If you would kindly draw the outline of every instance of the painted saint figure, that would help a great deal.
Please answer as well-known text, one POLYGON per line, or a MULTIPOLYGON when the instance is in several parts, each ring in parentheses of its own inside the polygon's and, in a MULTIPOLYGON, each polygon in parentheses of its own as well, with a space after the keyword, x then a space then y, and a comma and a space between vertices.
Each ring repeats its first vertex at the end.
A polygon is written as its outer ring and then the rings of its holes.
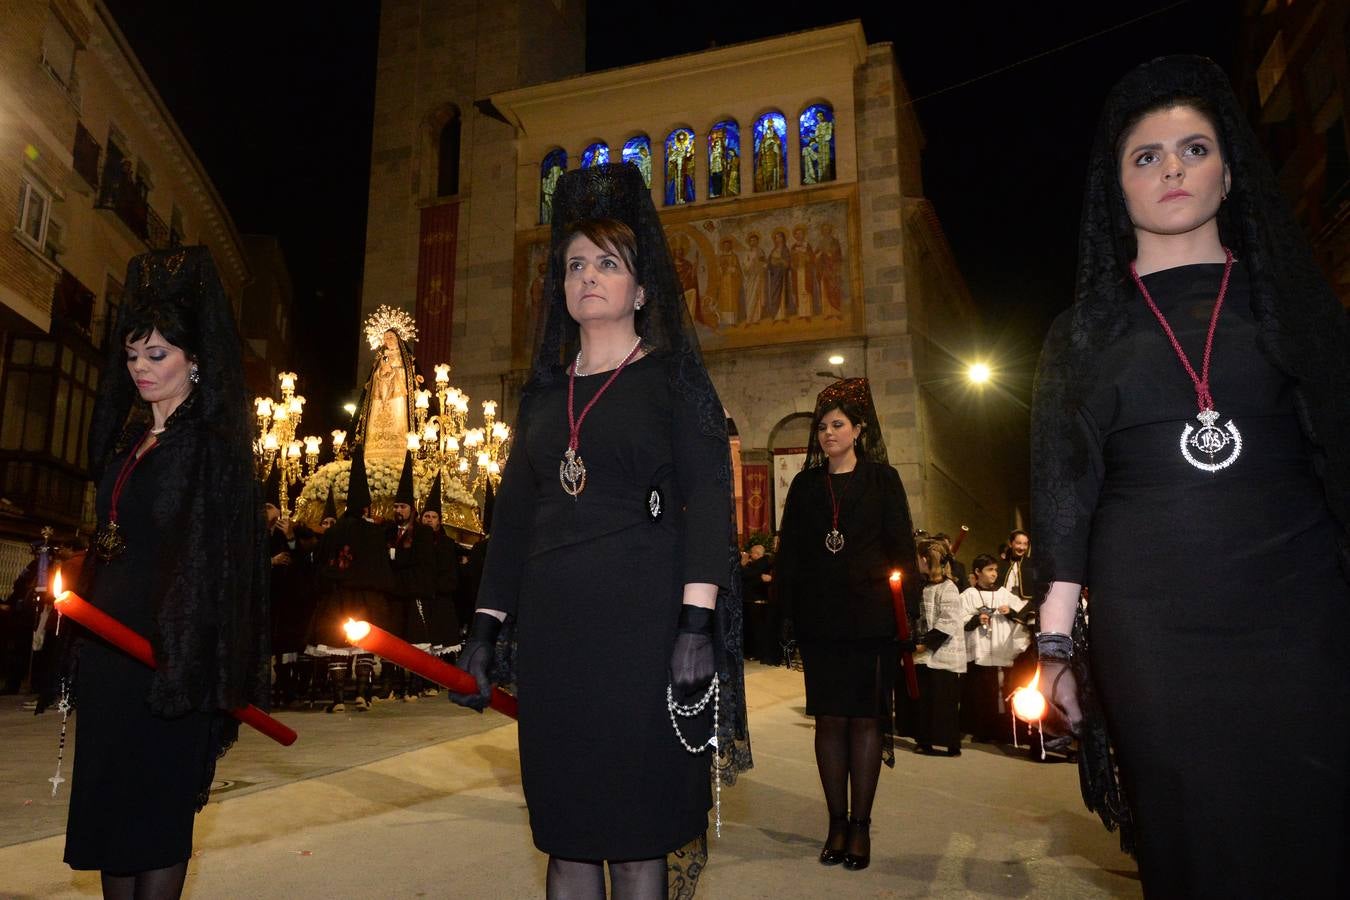
POLYGON ((820 247, 817 252, 816 261, 816 270, 823 309, 826 317, 836 319, 842 318, 844 294, 843 279, 843 268, 844 262, 841 243, 834 233, 834 229, 832 223, 822 223, 820 227, 820 247))
POLYGON ((744 321, 745 317, 744 297, 742 293, 743 277, 739 258, 735 250, 733 241, 729 238, 724 238, 719 245, 719 252, 716 259, 718 274, 716 292, 718 313, 721 326, 732 325, 744 321))
POLYGON ((805 226, 798 225, 793 228, 793 242, 789 248, 792 291, 796 300, 796 315, 801 318, 808 318, 821 312, 815 284, 816 278, 813 249, 807 240, 805 226))
POLYGON ((757 232, 750 232, 746 237, 748 248, 745 254, 742 269, 744 276, 744 300, 747 311, 746 321, 750 323, 759 322, 765 313, 765 308, 767 285, 767 255, 760 246, 761 238, 757 232))

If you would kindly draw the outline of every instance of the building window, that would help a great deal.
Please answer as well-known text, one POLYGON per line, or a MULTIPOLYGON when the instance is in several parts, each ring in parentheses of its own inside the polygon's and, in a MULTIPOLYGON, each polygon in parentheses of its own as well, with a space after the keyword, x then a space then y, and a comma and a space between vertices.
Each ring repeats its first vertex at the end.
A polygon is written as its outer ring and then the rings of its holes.
POLYGON ((695 163, 694 148, 697 140, 694 133, 691 129, 681 127, 676 129, 669 134, 665 142, 666 164, 665 205, 670 206, 692 202, 696 199, 694 182, 695 174, 695 163))
POLYGON ((628 139, 623 145, 621 158, 623 162, 635 165, 642 174, 647 187, 651 188, 652 175, 651 140, 646 134, 639 134, 628 139))
POLYGON ((836 179, 834 128, 834 115, 830 104, 819 103, 807 106, 799 116, 799 138, 802 168, 802 184, 814 184, 832 181, 836 179))
POLYGON ((171 247, 177 247, 182 245, 185 233, 182 210, 175 203, 171 208, 171 219, 170 226, 169 243, 171 247))
POLYGON ((461 120, 458 110, 452 110, 449 118, 441 128, 438 141, 437 186, 437 196, 442 197, 453 196, 459 193, 458 183, 459 177, 461 129, 461 120))
POLYGON ((786 186, 786 120, 781 112, 771 111, 758 118, 754 126, 754 186, 756 192, 780 190, 786 186))
POLYGON ((51 195, 26 176, 21 176, 18 219, 18 231, 30 244, 32 248, 39 252, 45 252, 45 248, 52 201, 51 195))
POLYGON ((557 184, 567 166, 567 152, 561 148, 555 148, 546 154, 540 166, 540 224, 549 224, 552 220, 552 203, 557 184))
POLYGON ((582 154, 581 161, 581 168, 589 168, 596 165, 607 164, 610 158, 608 145, 603 142, 596 142, 586 147, 582 154))
POLYGON ((737 196, 740 192, 740 174, 739 170, 740 156, 738 123, 732 118, 716 122, 710 130, 708 138, 708 197, 712 198, 737 196))
POLYGON ((91 132, 86 129, 82 122, 77 122, 75 138, 72 154, 73 158, 73 166, 75 170, 91 188, 98 189, 98 170, 101 148, 91 132))
POLYGON ((43 36, 42 49, 42 63, 47 70, 63 87, 70 88, 74 80, 75 71, 76 41, 69 31, 57 18, 54 14, 49 12, 43 36))

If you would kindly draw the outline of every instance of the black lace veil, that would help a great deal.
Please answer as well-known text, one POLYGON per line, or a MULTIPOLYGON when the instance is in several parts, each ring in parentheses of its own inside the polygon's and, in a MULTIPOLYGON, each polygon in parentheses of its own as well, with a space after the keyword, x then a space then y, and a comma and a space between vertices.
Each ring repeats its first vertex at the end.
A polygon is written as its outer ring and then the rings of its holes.
POLYGON ((862 424, 862 430, 855 444, 855 453, 871 462, 889 466, 886 447, 871 394, 869 380, 860 376, 834 382, 818 394, 807 440, 807 456, 803 465, 804 469, 823 465, 826 461, 824 452, 816 438, 816 430, 824 414, 835 408, 841 408, 854 424, 862 424))
MULTIPOLYGON (((172 538, 161 550, 162 567, 145 578, 155 602, 155 627, 149 636, 158 662, 147 701, 155 713, 170 719, 193 710, 228 710, 252 703, 265 708, 269 699, 268 572, 260 490, 254 475, 250 439, 254 419, 246 397, 240 340, 232 311, 208 249, 200 246, 148 253, 129 261, 124 298, 108 346, 90 431, 90 460, 95 477, 149 426, 150 415, 125 368, 124 338, 170 322, 182 325, 181 347, 197 365, 200 380, 168 419, 159 441, 166 452, 165 473, 154 504, 156 518, 173 525, 165 530, 172 538)), ((215 716, 212 761, 234 741, 239 723, 229 716, 215 716)), ((197 800, 204 803, 210 772, 197 800)))
MULTIPOLYGON (((564 360, 570 360, 579 347, 579 327, 565 309, 563 245, 578 220, 605 218, 620 220, 635 232, 637 248, 636 281, 644 288, 645 304, 635 315, 635 328, 648 354, 668 358, 672 392, 694 404, 702 433, 726 440, 726 415, 705 366, 661 222, 638 168, 629 164, 606 164, 564 173, 554 194, 550 264, 536 330, 537 340, 532 369, 523 393, 522 410, 534 392, 565 376, 564 360)), ((734 518, 727 522, 727 588, 718 590, 715 645, 722 709, 716 763, 725 784, 751 766, 744 687, 739 559, 734 518)), ((729 443, 726 457, 716 476, 729 493, 734 490, 729 443)))
MULTIPOLYGON (((1301 426, 1314 449, 1314 459, 1331 508, 1342 528, 1341 565, 1350 573, 1350 439, 1350 365, 1346 315, 1314 262, 1309 246, 1222 70, 1211 61, 1194 55, 1157 58, 1130 71, 1110 92, 1100 119, 1091 154, 1082 212, 1074 306, 1057 319, 1047 337, 1037 372, 1032 417, 1032 516, 1038 544, 1037 577, 1043 584, 1055 580, 1055 548, 1071 538, 1072 525, 1092 512, 1077 509, 1073 481, 1095 463, 1076 426, 1076 416, 1096 383, 1100 354, 1127 328, 1127 304, 1137 301, 1128 268, 1137 251, 1119 177, 1118 140, 1139 114, 1174 99, 1198 98, 1214 120, 1223 157, 1231 172, 1232 187, 1217 216, 1222 241, 1246 267, 1252 287, 1252 304, 1261 352, 1294 383, 1301 426)), ((1122 827, 1122 846, 1129 850, 1129 811, 1120 794, 1103 719, 1090 694, 1091 676, 1082 668, 1079 687, 1087 686, 1088 721, 1080 762, 1085 800, 1109 828, 1122 827)), ((1087 667, 1087 652, 1075 653, 1075 664, 1087 667)), ((1080 623, 1074 641, 1085 651, 1080 623)))

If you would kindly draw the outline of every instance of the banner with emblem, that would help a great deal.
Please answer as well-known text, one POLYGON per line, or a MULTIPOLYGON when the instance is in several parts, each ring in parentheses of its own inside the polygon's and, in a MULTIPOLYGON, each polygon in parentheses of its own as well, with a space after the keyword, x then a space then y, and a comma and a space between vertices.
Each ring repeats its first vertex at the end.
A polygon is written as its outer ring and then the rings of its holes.
POLYGON ((769 504, 769 465, 747 464, 742 467, 744 491, 743 496, 743 521, 745 534, 767 533, 771 528, 768 518, 769 504))

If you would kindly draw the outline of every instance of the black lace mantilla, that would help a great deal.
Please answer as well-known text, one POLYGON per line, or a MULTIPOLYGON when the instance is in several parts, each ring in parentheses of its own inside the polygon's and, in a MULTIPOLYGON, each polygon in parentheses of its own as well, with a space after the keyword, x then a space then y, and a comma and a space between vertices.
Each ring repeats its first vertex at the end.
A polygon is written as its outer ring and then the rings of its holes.
MULTIPOLYGON (((726 413, 701 357, 698 341, 674 266, 665 233, 640 172, 630 164, 606 164, 566 173, 560 180, 553 201, 552 254, 538 326, 533 368, 523 392, 522 411, 534 393, 564 376, 564 360, 570 360, 579 347, 579 327, 566 310, 560 245, 573 232, 569 226, 585 218, 612 218, 626 223, 635 233, 637 244, 637 282, 643 287, 646 304, 635 314, 635 328, 647 353, 668 358, 671 390, 697 408, 701 433, 727 440, 726 413)), ((727 523, 727 587, 718 589, 715 650, 723 713, 718 733, 718 751, 714 763, 725 785, 752 766, 744 689, 742 604, 740 594, 740 561, 734 516, 727 523)), ((729 493, 735 491, 729 443, 726 457, 715 476, 729 493)))
MULTIPOLYGON (((1100 120, 1089 164, 1081 222, 1075 304, 1057 318, 1046 339, 1036 378, 1032 417, 1032 519, 1044 581, 1079 581, 1080 573, 1065 570, 1064 559, 1074 557, 1064 549, 1082 540, 1074 523, 1091 519, 1071 486, 1100 459, 1081 428, 1086 399, 1097 384, 1099 358, 1127 327, 1127 306, 1136 299, 1128 268, 1137 250, 1119 179, 1118 138, 1133 116, 1170 99, 1200 98, 1214 111, 1222 155, 1232 174, 1232 187, 1218 214, 1221 239, 1247 267, 1261 353, 1293 382, 1302 430, 1310 443, 1329 506, 1341 528, 1341 565, 1350 576, 1350 352, 1350 328, 1344 311, 1316 265, 1305 238, 1223 72, 1210 60, 1191 56, 1157 58, 1132 70, 1111 91, 1100 120)), ((1110 827, 1128 824, 1105 726, 1099 715, 1086 725, 1084 783, 1085 801, 1110 827)), ((1086 642, 1078 653, 1086 666, 1086 642)))

